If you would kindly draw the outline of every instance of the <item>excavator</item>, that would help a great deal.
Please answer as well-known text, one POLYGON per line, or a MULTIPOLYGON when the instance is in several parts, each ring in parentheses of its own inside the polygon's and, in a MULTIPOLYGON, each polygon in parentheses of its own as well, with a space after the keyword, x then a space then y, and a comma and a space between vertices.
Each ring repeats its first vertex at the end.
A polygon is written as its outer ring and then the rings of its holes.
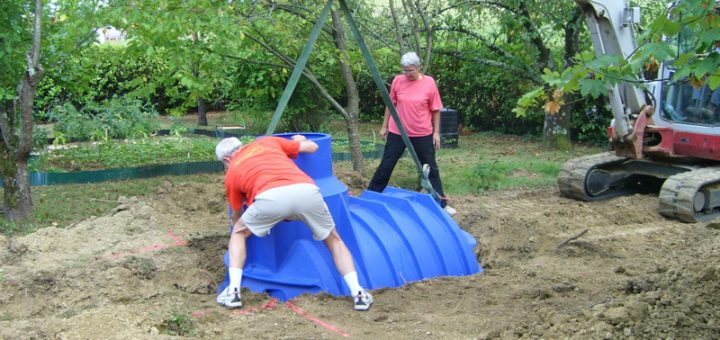
MULTIPOLYGON (((667 62, 653 76, 639 75, 639 80, 648 84, 644 90, 632 83, 620 83, 609 88, 609 102, 613 117, 608 132, 612 151, 568 160, 561 168, 557 182, 560 193, 564 196, 585 201, 593 201, 637 193, 659 192, 659 212, 666 217, 690 223, 711 221, 720 216, 720 100, 720 88, 712 90, 705 83, 701 87, 688 81, 676 80, 670 81, 675 71, 667 62), (643 77, 654 79, 646 81, 643 77)), ((632 25, 639 23, 639 7, 630 7, 627 0, 574 0, 585 15, 596 56, 621 55, 627 59, 637 48, 632 25)), ((688 45, 689 33, 681 31, 677 36, 668 38, 675 48, 681 50, 688 45)), ((707 53, 720 53, 719 43, 714 50, 707 53)))

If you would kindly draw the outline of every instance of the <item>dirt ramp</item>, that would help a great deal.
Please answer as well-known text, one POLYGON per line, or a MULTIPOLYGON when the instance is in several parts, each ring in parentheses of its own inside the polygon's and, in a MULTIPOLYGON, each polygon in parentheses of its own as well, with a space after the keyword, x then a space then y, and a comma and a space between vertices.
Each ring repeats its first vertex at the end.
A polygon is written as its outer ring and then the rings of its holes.
MULTIPOLYGON (((227 242, 225 224, 220 225, 222 236, 208 234, 212 212, 201 212, 189 218, 175 209, 168 209, 162 197, 147 199, 121 197, 116 207, 106 215, 89 219, 66 228, 53 227, 41 229, 32 234, 3 240, 1 268, 3 272, 0 291, 1 315, 4 320, 34 320, 27 323, 14 323, 12 327, 3 327, 0 338, 94 338, 93 334, 108 334, 121 338, 134 338, 147 335, 164 314, 170 300, 182 305, 183 295, 200 295, 202 300, 211 301, 219 278, 224 274, 218 271, 222 264, 221 251, 225 249, 227 242)), ((175 203, 198 187, 180 185, 179 193, 171 189, 165 192, 175 203)), ((215 221, 227 216, 221 212, 215 221)), ((208 201, 204 202, 203 210, 207 210, 208 201)), ((196 194, 194 200, 203 196, 196 194)))

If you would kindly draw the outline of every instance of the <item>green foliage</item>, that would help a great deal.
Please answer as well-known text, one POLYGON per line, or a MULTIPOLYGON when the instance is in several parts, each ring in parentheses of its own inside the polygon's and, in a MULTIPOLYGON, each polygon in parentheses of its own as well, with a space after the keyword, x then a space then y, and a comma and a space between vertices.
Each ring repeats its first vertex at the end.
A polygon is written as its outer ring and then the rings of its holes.
MULTIPOLYGON (((637 37, 638 47, 626 60, 622 55, 606 55, 597 57, 590 51, 581 52, 575 57, 577 64, 560 72, 546 70, 542 78, 547 87, 546 93, 559 91, 567 96, 577 93, 585 97, 599 98, 606 95, 609 87, 619 83, 632 83, 641 88, 647 86, 638 81, 638 74, 645 74, 647 79, 656 79, 658 75, 654 73, 660 63, 671 65, 676 71, 673 76, 673 80, 686 79, 707 79, 711 86, 720 85, 720 53, 709 53, 715 41, 720 40, 720 19, 713 0, 685 0, 679 2, 672 9, 672 18, 668 18, 668 13, 661 10, 654 11, 650 21, 643 24, 637 37)), ((595 113, 607 114, 607 119, 598 118, 597 114, 587 115, 588 109, 604 107, 587 98, 575 103, 573 115, 573 133, 578 140, 601 144, 606 142, 605 131, 611 116, 605 109, 595 109, 595 113)), ((536 103, 532 100, 538 97, 536 89, 521 97, 515 110, 519 114, 524 112, 536 103)), ((657 3, 650 3, 649 7, 662 7, 657 3)), ((549 105, 554 98, 547 99, 549 105)))
POLYGON ((166 94, 180 101, 174 106, 184 110, 195 107, 198 99, 207 99, 211 103, 215 102, 214 94, 217 89, 225 86, 230 80, 228 76, 231 64, 223 56, 242 57, 243 52, 237 48, 244 40, 242 20, 235 21, 234 13, 241 8, 253 7, 253 4, 218 2, 209 2, 202 0, 175 2, 146 0, 129 2, 121 1, 114 2, 109 8, 107 16, 114 26, 125 31, 129 37, 127 53, 137 58, 160 59, 164 67, 150 77, 138 74, 132 82, 136 93, 145 96, 158 95, 158 91, 164 88, 166 94))
MULTIPOLYGON (((444 106, 459 110, 460 124, 478 131, 495 131, 514 134, 539 134, 542 128, 543 116, 541 112, 534 112, 527 110, 520 116, 513 111, 516 102, 527 86, 532 86, 526 79, 522 79, 512 72, 500 71, 496 68, 478 64, 466 63, 448 56, 436 56, 436 67, 439 71, 437 80, 444 106)), ((542 94, 541 90, 535 94, 542 94)))
POLYGON ((172 311, 168 317, 164 319, 158 327, 161 333, 164 334, 176 336, 195 336, 195 324, 191 316, 187 313, 184 312, 172 311))
POLYGON ((170 134, 178 137, 188 132, 189 132, 189 128, 185 127, 181 120, 176 116, 172 116, 170 117, 171 123, 170 130, 170 134))
POLYGON ((608 143, 607 129, 610 123, 609 117, 612 117, 609 107, 604 104, 604 100, 600 99, 594 101, 594 105, 583 111, 573 112, 571 127, 573 132, 571 136, 573 140, 599 146, 606 146, 608 143))
MULTIPOLYGON (((356 63, 355 77, 360 97, 360 119, 363 121, 381 121, 384 115, 385 110, 385 106, 379 90, 364 60, 356 63)), ((378 68, 382 78, 387 85, 386 88, 389 92, 389 85, 393 79, 401 70, 399 61, 400 55, 395 51, 384 47, 372 50, 373 58, 378 68)), ((445 97, 445 93, 441 92, 441 96, 445 97)))
POLYGON ((43 153, 30 163, 31 169, 38 171, 94 170, 99 169, 132 167, 144 165, 163 164, 169 164, 196 161, 214 161, 214 150, 217 140, 213 138, 203 137, 192 138, 184 137, 166 137, 164 138, 144 138, 125 142, 111 141, 104 141, 99 143, 83 144, 70 148, 43 153))
MULTIPOLYGON (((115 168, 122 168, 153 165, 215 160, 214 149, 218 139, 202 136, 185 137, 175 134, 171 137, 163 137, 143 138, 121 142, 114 140, 95 143, 84 143, 69 147, 41 153, 29 163, 31 171, 42 171, 59 172, 83 170, 93 170, 115 168)), ((347 140, 334 140, 332 144, 333 152, 349 152, 349 146, 347 140)), ((375 144, 361 144, 361 151, 375 151, 375 144)), ((242 142, 246 144, 252 142, 256 137, 247 135, 240 138, 242 142)))
POLYGON ((34 125, 32 135, 32 151, 38 152, 42 151, 46 147, 48 143, 48 139, 49 135, 47 129, 34 125))
POLYGON ((112 99, 98 103, 90 102, 79 111, 70 103, 55 107, 51 113, 50 118, 55 123, 54 128, 55 137, 64 140, 87 140, 106 141, 116 138, 132 138, 146 136, 158 128, 157 113, 151 108, 143 104, 138 100, 123 97, 112 99))
POLYGON ((64 62, 63 67, 49 69, 39 84, 35 104, 35 118, 39 120, 45 120, 49 118, 47 112, 60 103, 68 102, 77 107, 82 107, 90 103, 111 100, 115 97, 123 97, 127 96, 139 99, 146 103, 152 103, 156 110, 163 111, 182 102, 187 94, 177 88, 177 82, 169 82, 155 85, 152 90, 148 90, 145 84, 151 79, 162 73, 166 66, 163 60, 158 57, 135 56, 127 52, 127 47, 123 45, 109 45, 94 45, 84 49, 64 62))
POLYGON ((524 94, 518 99, 517 106, 512 111, 516 113, 517 117, 525 117, 529 108, 535 107, 542 102, 547 98, 542 87, 539 87, 524 94))
POLYGON ((37 229, 38 225, 34 222, 31 221, 13 222, 3 219, 0 222, 0 234, 4 234, 10 237, 17 235, 24 235, 29 233, 37 229))
MULTIPOLYGON (((507 173, 501 173, 499 169, 495 169, 498 163, 497 159, 491 162, 483 162, 481 158, 480 162, 470 174, 472 174, 467 179, 471 180, 471 185, 475 190, 479 191, 497 188, 500 178, 505 176, 507 173)), ((504 169, 506 172, 507 168, 504 169)))
MULTIPOLYGON (((543 78, 547 84, 561 89, 567 93, 578 91, 576 84, 580 83, 580 94, 597 97, 606 93, 608 86, 622 82, 637 82, 637 75, 642 73, 646 66, 655 63, 671 63, 676 70, 673 76, 673 80, 686 79, 709 79, 711 88, 720 85, 720 55, 716 53, 707 54, 713 49, 714 42, 720 40, 720 17, 715 9, 715 0, 686 0, 678 2, 672 9, 672 18, 668 18, 666 13, 661 13, 649 23, 644 33, 637 37, 639 42, 637 50, 626 61, 621 55, 607 55, 596 58, 588 52, 576 56, 581 62, 575 66, 564 71, 572 73, 572 77, 566 77, 555 74, 548 74, 543 78), (666 40, 666 36, 671 38, 666 40)), ((641 88, 645 84, 638 84, 641 88)))
POLYGON ((245 101, 238 105, 229 103, 228 108, 229 125, 235 125, 244 126, 247 134, 263 134, 265 133, 273 111, 271 108, 245 101))
POLYGON ((543 185, 548 185, 554 183, 560 168, 560 164, 551 161, 541 160, 503 158, 487 159, 481 156, 474 168, 470 168, 461 173, 460 180, 465 183, 470 193, 474 193, 489 190, 512 187, 529 187, 543 185))
MULTIPOLYGON (((332 152, 350 152, 350 146, 348 140, 332 140, 332 152)), ((376 150, 376 146, 372 143, 366 143, 362 142, 361 145, 361 152, 372 152, 376 150)))
POLYGON ((25 3, 20 1, 12 0, 0 1, 0 71, 0 102, 12 99, 15 95, 15 89, 24 69, 25 61, 24 54, 29 50, 31 34, 29 23, 31 19, 26 16, 25 3))

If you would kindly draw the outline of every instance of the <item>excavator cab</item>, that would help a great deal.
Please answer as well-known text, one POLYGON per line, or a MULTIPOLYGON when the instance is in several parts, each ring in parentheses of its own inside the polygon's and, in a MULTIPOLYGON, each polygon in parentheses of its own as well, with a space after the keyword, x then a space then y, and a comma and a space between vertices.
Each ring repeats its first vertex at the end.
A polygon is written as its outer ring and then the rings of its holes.
MULTIPOLYGON (((710 89, 706 79, 692 81, 687 78, 675 81, 666 81, 663 85, 660 110, 662 119, 681 124, 693 124, 714 126, 720 124, 720 89, 710 89)), ((694 50, 698 33, 684 26, 676 35, 666 39, 674 50, 677 56, 694 50)), ((672 62, 666 62, 661 69, 661 79, 674 79, 675 71, 672 62)), ((697 57, 701 58, 720 58, 720 41, 716 41, 712 49, 697 57)))
POLYGON ((689 81, 684 80, 668 84, 663 92, 661 112, 662 118, 676 123, 689 124, 707 125, 711 126, 720 125, 720 89, 712 90, 706 83, 698 88, 689 81))

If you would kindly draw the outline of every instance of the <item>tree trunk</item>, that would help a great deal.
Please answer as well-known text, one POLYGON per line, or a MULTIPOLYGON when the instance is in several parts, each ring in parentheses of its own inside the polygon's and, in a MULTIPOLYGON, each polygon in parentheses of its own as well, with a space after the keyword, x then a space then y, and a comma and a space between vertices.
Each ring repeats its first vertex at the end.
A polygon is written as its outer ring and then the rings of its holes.
MULTIPOLYGON (((546 112, 546 117, 544 131, 544 142, 547 147, 559 150, 568 150, 572 148, 572 143, 570 137, 570 128, 573 111, 577 109, 577 98, 574 96, 563 95, 562 102, 567 104, 563 104, 559 112, 552 115, 546 112)), ((582 13, 578 6, 576 7, 571 17, 566 24, 564 28, 564 38, 565 42, 564 49, 564 67, 566 68, 574 66, 574 56, 579 52, 579 32, 578 27, 582 18, 582 13)))
POLYGON ((13 170, 17 171, 14 178, 6 177, 5 186, 5 193, 4 198, 6 219, 13 222, 20 221, 29 220, 33 218, 32 209, 32 198, 27 161, 17 161, 13 170))
MULTIPOLYGON (((560 150, 568 150, 572 148, 572 142, 570 138, 570 132, 571 120, 573 113, 577 108, 577 98, 574 96, 563 95, 560 99, 564 104, 556 114, 546 113, 543 140, 545 146, 549 148, 560 150)), ((566 68, 574 66, 574 56, 579 52, 579 31, 578 27, 581 23, 582 13, 577 5, 564 28, 564 67, 566 68)))
POLYGON ((569 129, 571 113, 570 111, 571 105, 565 105, 560 111, 554 114, 546 113, 545 120, 543 138, 543 145, 548 148, 559 150, 567 150, 571 149, 572 145, 569 134, 569 129))
POLYGON ((206 112, 207 114, 207 101, 203 98, 202 97, 197 99, 198 119, 198 125, 203 126, 207 126, 208 124, 207 117, 206 112))
MULTIPOLYGON (((202 126, 206 126, 208 125, 206 113, 207 111, 207 101, 201 96, 199 96, 196 101, 197 105, 198 117, 198 125, 202 126)), ((200 80, 200 61, 194 61, 192 65, 192 74, 196 81, 200 80)), ((193 38, 193 43, 196 49, 199 49, 200 33, 198 32, 193 32, 192 36, 193 38)))
POLYGON ((4 179, 4 209, 7 220, 14 222, 32 219, 32 197, 28 169, 28 161, 32 145, 32 115, 37 84, 43 72, 42 67, 39 62, 40 58, 41 16, 42 0, 36 0, 35 4, 33 37, 31 50, 27 57, 27 69, 19 87, 20 111, 20 130, 18 135, 15 127, 16 117, 18 111, 14 106, 6 112, 0 120, 0 129, 2 133, 2 163, 1 167, 4 179))
POLYGON ((417 53, 421 53, 420 51, 421 47, 420 42, 420 35, 419 30, 415 21, 415 17, 413 9, 414 5, 413 6, 412 0, 403 0, 403 5, 404 11, 408 19, 415 45, 413 50, 417 53))
POLYGON ((339 55, 339 62, 344 82, 344 86, 347 99, 346 105, 344 108, 347 113, 346 120, 348 135, 348 140, 350 147, 353 170, 362 172, 364 168, 364 160, 361 148, 359 129, 359 106, 360 98, 358 89, 351 69, 348 62, 348 57, 344 32, 341 22, 339 9, 335 8, 332 12, 333 35, 335 44, 338 49, 339 55))
POLYGON ((408 52, 407 43, 406 43, 402 33, 400 22, 393 0, 389 0, 389 7, 393 21, 395 29, 396 37, 398 45, 400 48, 400 54, 402 55, 407 52, 408 52))
MULTIPOLYGON (((429 73, 431 65, 431 53, 433 46, 433 27, 429 21, 420 1, 416 0, 414 4, 418 14, 421 20, 423 25, 423 29, 425 33, 425 48, 424 55, 425 55, 422 72, 429 73)), ((419 50, 418 53, 422 53, 419 50)))

